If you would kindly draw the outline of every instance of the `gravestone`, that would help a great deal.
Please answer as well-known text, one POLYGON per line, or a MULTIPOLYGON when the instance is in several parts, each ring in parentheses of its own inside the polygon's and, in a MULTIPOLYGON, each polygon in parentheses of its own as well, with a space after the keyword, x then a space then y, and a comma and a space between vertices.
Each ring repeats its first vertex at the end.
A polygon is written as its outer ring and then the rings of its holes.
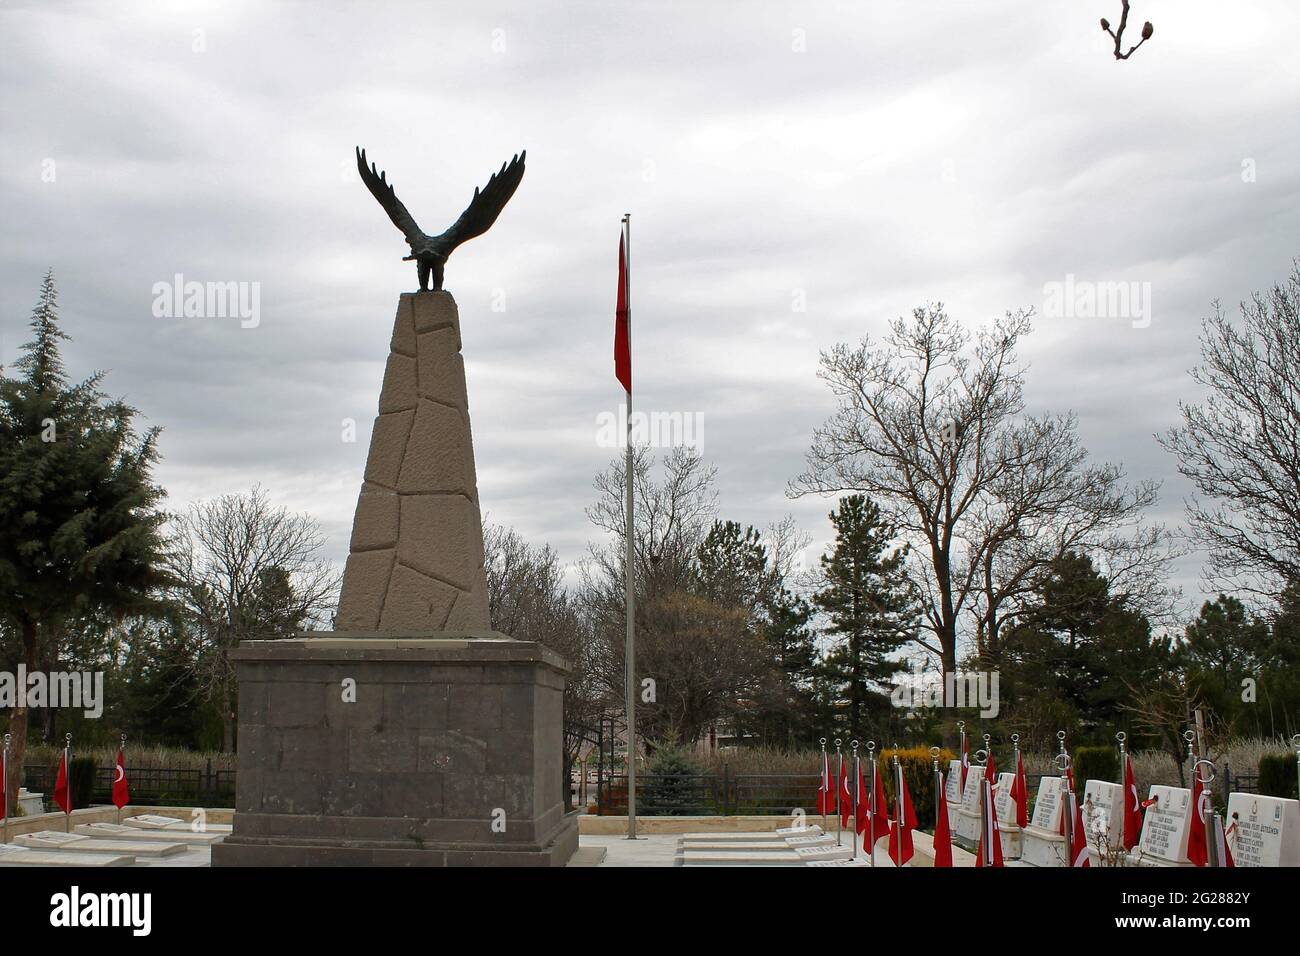
POLYGON ((950 833, 955 831, 958 811, 962 802, 963 795, 961 783, 961 763, 959 759, 949 760, 948 772, 945 781, 945 798, 949 819, 949 825, 950 833))
POLYGON ((1148 798, 1156 801, 1145 812, 1141 836, 1138 847, 1130 853, 1128 859, 1131 864, 1147 866, 1193 866, 1187 856, 1187 851, 1191 809, 1191 795, 1189 789, 1152 785, 1148 798))
POLYGON ((1230 831, 1228 841, 1235 865, 1239 867, 1300 867, 1300 801, 1247 793, 1233 793, 1229 795, 1227 820, 1230 831))
POLYGON ((1090 866, 1119 865, 1124 853, 1122 849, 1124 826, 1124 790, 1121 784, 1106 781, 1088 780, 1085 784, 1081 813, 1088 838, 1090 866), (1100 847, 1107 848, 1112 861, 1103 861, 1100 847))
POLYGON ((1021 831, 1021 862, 1027 865, 1042 867, 1063 867, 1068 865, 1068 856, 1063 835, 1060 831, 1064 798, 1064 789, 1060 776, 1046 776, 1041 779, 1029 825, 1021 831))
POLYGON ((966 781, 952 834, 953 842, 962 847, 969 850, 977 847, 980 834, 980 801, 981 785, 985 769, 983 765, 972 764, 968 769, 966 781))
POLYGON ((566 812, 562 724, 566 663, 540 643, 518 641, 490 630, 480 513, 457 305, 449 292, 435 290, 401 294, 354 523, 334 630, 279 640, 243 642, 231 655, 239 684, 239 772, 232 834, 213 848, 212 865, 563 866, 577 849, 577 816, 566 812))
POLYGON ((1001 772, 998 777, 997 787, 994 792, 994 805, 999 825, 1000 838, 1004 860, 1018 860, 1022 854, 1021 830, 1016 823, 1016 810, 1015 801, 1011 799, 1010 793, 1015 781, 1015 774, 1011 772, 1001 772))

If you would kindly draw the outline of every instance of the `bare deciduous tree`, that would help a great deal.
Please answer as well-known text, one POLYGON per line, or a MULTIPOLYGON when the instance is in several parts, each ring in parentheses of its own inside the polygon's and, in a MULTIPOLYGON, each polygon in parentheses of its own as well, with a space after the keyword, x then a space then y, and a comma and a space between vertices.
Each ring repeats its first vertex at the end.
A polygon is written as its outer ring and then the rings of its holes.
POLYGON ((1122 0, 1122 10, 1120 23, 1117 29, 1112 29, 1110 23, 1106 18, 1102 18, 1100 22, 1101 28, 1114 39, 1114 57, 1118 60, 1126 60, 1144 43, 1152 37, 1154 32, 1152 23, 1148 21, 1144 23, 1139 42, 1131 46, 1127 52, 1122 51, 1122 38, 1127 25, 1128 16, 1130 11, 1130 0, 1122 0))
POLYGON ((187 513, 175 518, 171 573, 177 582, 173 596, 183 611, 192 644, 189 657, 203 695, 222 707, 224 752, 233 751, 236 684, 229 653, 241 640, 280 638, 311 624, 324 624, 337 603, 338 572, 318 555, 325 540, 314 518, 272 505, 266 492, 256 485, 247 494, 223 496, 194 504, 187 513))
POLYGON ((1207 579, 1217 587, 1272 598, 1279 594, 1287 581, 1300 581, 1300 264, 1298 260, 1285 283, 1240 305, 1240 324, 1232 322, 1216 301, 1213 315, 1203 322, 1200 365, 1190 375, 1210 393, 1202 404, 1180 404, 1183 424, 1160 437, 1161 444, 1179 458, 1179 471, 1194 483, 1198 494, 1188 501, 1186 511, 1192 536, 1209 551, 1207 579))
POLYGON ((979 653, 995 660, 1000 630, 1056 558, 1072 550, 1103 554, 1142 599, 1156 599, 1160 576, 1148 573, 1168 557, 1164 530, 1137 528, 1138 515, 1154 500, 1154 485, 1127 486, 1118 466, 1089 464, 1072 416, 1026 416, 1022 394, 1023 369, 1014 355, 1019 339, 1030 331, 1030 313, 1012 312, 972 337, 937 305, 915 309, 910 320, 899 318, 882 344, 840 345, 822 355, 821 373, 839 402, 835 414, 815 432, 805 472, 791 483, 790 494, 861 492, 873 498, 913 545, 913 580, 924 601, 928 638, 917 642, 939 657, 944 674, 956 671, 959 624, 964 613, 974 616, 979 653))

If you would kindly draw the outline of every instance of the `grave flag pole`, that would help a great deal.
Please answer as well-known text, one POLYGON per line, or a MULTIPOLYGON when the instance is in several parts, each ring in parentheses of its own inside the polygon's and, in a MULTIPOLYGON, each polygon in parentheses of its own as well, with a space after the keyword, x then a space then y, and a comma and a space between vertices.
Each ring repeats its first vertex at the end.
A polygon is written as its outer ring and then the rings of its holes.
POLYGON ((1064 748, 1063 739, 1064 730, 1058 734, 1062 740, 1062 748, 1055 759, 1061 770, 1061 778, 1062 790, 1066 795, 1065 804, 1062 815, 1062 834, 1064 838, 1065 866, 1070 867, 1074 863, 1072 858, 1074 841, 1073 834, 1074 820, 1072 790, 1070 783, 1070 757, 1064 748))
POLYGON ((967 736, 965 730, 965 720, 958 720, 957 725, 960 736, 960 764, 961 768, 960 775, 960 782, 963 793, 964 791, 969 764, 967 746, 967 736))
POLYGON ((939 821, 941 793, 940 789, 943 785, 942 777, 940 768, 939 759, 941 752, 940 748, 936 746, 932 746, 929 750, 932 760, 935 779, 935 787, 934 804, 936 829, 939 821))
MULTIPOLYGON (((71 784, 71 733, 66 733, 65 738, 64 765, 65 771, 65 803, 64 807, 65 813, 65 832, 70 833, 70 816, 73 799, 73 790, 71 784)), ((56 796, 57 794, 57 783, 56 785, 56 796)))
MULTIPOLYGON (((879 809, 876 805, 877 779, 877 767, 875 755, 875 741, 868 741, 868 757, 870 778, 868 796, 869 825, 866 838, 869 843, 869 855, 871 866, 875 867, 876 837, 876 814, 879 809)), ((1300 760, 1300 752, 1297 759, 1300 760)))
POLYGON ((615 364, 617 377, 625 388, 627 422, 626 427, 625 476, 626 490, 625 564, 626 641, 625 652, 625 703, 627 732, 628 840, 636 840, 636 761, 634 591, 635 558, 634 545, 634 460, 632 438, 631 315, 630 275, 630 213, 623 216, 620 243, 619 282, 616 311, 615 364))
POLYGON ((1201 765, 1208 765, 1210 771, 1216 770, 1215 765, 1207 759, 1197 759, 1193 766, 1193 773, 1201 783, 1201 801, 1192 811, 1202 817, 1206 828, 1207 866, 1215 869, 1225 865, 1220 853, 1221 847, 1219 840, 1222 831, 1215 825, 1219 823, 1219 817, 1212 805, 1210 794, 1212 784, 1216 775, 1207 777, 1208 771, 1202 774, 1201 765), (1202 814, 1201 802, 1207 812, 1202 814))
POLYGON ((902 842, 904 817, 902 792, 903 786, 902 767, 898 755, 899 747, 895 741, 892 759, 895 771, 895 802, 896 830, 894 839, 897 839, 897 868, 903 868, 903 846, 902 842))
POLYGON ((851 815, 852 824, 851 828, 852 854, 852 859, 856 860, 857 848, 857 828, 858 810, 860 799, 860 791, 861 779, 859 757, 858 753, 859 745, 858 740, 854 739, 851 743, 853 758, 854 787, 852 792, 851 815))
POLYGON ((836 791, 835 810, 837 825, 837 836, 836 843, 837 847, 842 845, 842 825, 841 792, 840 782, 843 778, 844 770, 844 756, 842 750, 842 739, 837 737, 834 741, 837 750, 838 762, 838 767, 835 787, 836 791))
POLYGON ((1298 796, 1300 796, 1300 733, 1299 733, 1293 735, 1291 742, 1296 750, 1297 764, 1297 774, 1298 796))
POLYGON ((8 758, 12 734, 6 733, 3 739, 3 754, 0 758, 0 786, 3 790, 3 805, 0 809, 3 820, 3 843, 8 843, 9 810, 8 791, 9 776, 8 767, 8 758))
POLYGON ((829 802, 829 761, 826 749, 827 738, 820 738, 822 761, 820 775, 818 807, 821 817, 823 832, 827 828, 826 813, 829 802))
MULTIPOLYGON (((993 863, 992 847, 991 842, 992 836, 988 813, 991 794, 986 774, 979 782, 980 798, 979 802, 980 822, 980 843, 978 848, 980 856, 979 863, 985 867, 992 867, 993 863)), ((977 750, 975 759, 984 761, 987 767, 988 750, 977 750)))

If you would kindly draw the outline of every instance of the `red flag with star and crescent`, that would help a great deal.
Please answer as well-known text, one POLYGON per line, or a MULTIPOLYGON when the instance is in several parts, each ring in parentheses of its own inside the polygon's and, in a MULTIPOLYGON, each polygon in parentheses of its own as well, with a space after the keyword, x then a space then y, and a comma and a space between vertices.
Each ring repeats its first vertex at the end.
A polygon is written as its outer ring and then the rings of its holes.
POLYGON ((126 806, 129 802, 129 788, 124 765, 124 751, 119 749, 115 764, 115 773, 112 788, 112 801, 119 810, 126 806))
POLYGON ((831 779, 828 754, 823 750, 823 765, 817 795, 817 810, 820 816, 826 816, 833 813, 834 804, 831 794, 831 779))
POLYGON ((944 776, 940 771, 937 775, 937 816, 934 829, 933 844, 934 851, 933 868, 953 867, 952 848, 944 781, 944 776))
POLYGON ((912 832, 917 826, 917 821, 906 781, 900 767, 896 773, 894 818, 891 822, 888 855, 897 867, 903 867, 914 855, 912 832), (901 815, 899 809, 901 799, 901 815))
POLYGON ((1016 771, 1010 794, 1011 799, 1016 803, 1016 825, 1023 830, 1028 824, 1028 795, 1027 782, 1022 755, 1018 750, 1016 771))
POLYGON ((53 796, 55 802, 66 814, 71 812, 72 807, 68 776, 69 772, 68 763, 68 753, 66 747, 62 754, 58 768, 53 796))
POLYGON ((618 283, 616 306, 616 321, 614 347, 615 374, 627 393, 632 391, 632 375, 630 345, 630 338, 627 249, 625 243, 625 237, 621 232, 619 248, 618 283))
POLYGON ((1141 801, 1137 787, 1131 756, 1125 753, 1124 780, 1124 813, 1123 846, 1127 849, 1132 849, 1137 846, 1140 840, 1142 821, 1141 801))

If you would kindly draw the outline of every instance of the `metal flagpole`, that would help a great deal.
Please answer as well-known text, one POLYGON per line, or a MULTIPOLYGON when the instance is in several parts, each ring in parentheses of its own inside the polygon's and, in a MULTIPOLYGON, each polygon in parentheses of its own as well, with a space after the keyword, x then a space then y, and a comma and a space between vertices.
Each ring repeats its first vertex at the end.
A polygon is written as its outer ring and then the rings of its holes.
MULTIPOLYGON (((122 757, 121 773, 124 777, 125 754, 124 754, 126 735, 121 733, 120 750, 122 757)), ((116 811, 117 824, 121 826, 121 816, 122 808, 117 806, 116 811)), ((116 785, 117 779, 118 768, 115 766, 115 778, 114 782, 116 785)), ((114 800, 115 806, 117 801, 114 800)))
POLYGON ((857 830, 858 808, 860 800, 860 785, 861 779, 859 757, 858 753, 859 743, 856 739, 851 742, 853 754, 853 764, 854 784, 852 792, 851 813, 852 826, 851 831, 852 859, 856 860, 857 848, 857 830))
MULTIPOLYGON (((1066 867, 1073 867, 1074 861, 1073 856, 1074 800, 1073 791, 1069 783, 1070 757, 1065 750, 1062 737, 1062 748, 1055 759, 1061 771, 1061 783, 1065 798, 1063 810, 1063 827, 1065 862, 1066 867)), ((1064 735, 1062 730, 1057 736, 1064 735)))
POLYGON ((895 839, 897 848, 897 867, 901 868, 903 864, 902 858, 903 854, 901 839, 903 825, 902 774, 902 768, 898 756, 898 745, 896 741, 894 747, 893 760, 895 771, 895 805, 896 827, 895 839))
POLYGON ((1201 782, 1202 797, 1193 811, 1203 818, 1205 832, 1207 855, 1207 865, 1212 868, 1222 867, 1224 863, 1219 854, 1218 831, 1215 825, 1219 819, 1217 812, 1213 808, 1212 799, 1209 794, 1216 775, 1207 775, 1216 769, 1215 765, 1207 759, 1197 759, 1193 766, 1193 773, 1201 782), (1201 802, 1207 806, 1208 814, 1203 814, 1201 810, 1201 802), (1201 769, 1203 765, 1209 766, 1209 771, 1202 773, 1201 769))
MULTIPOLYGON (((1291 742, 1296 750, 1297 764, 1297 783, 1300 788, 1300 733, 1299 733, 1293 735, 1291 742)), ((1300 795, 1300 791, 1298 791, 1298 795, 1300 795)))
POLYGON ((834 741, 837 750, 838 762, 838 768, 835 783, 836 799, 835 803, 837 827, 837 837, 836 842, 837 846, 842 845, 842 823, 840 781, 843 775, 844 765, 844 757, 841 746, 843 741, 837 737, 834 741))
POLYGON ((822 796, 820 802, 820 806, 823 832, 827 827, 825 810, 829 801, 829 769, 828 756, 826 750, 827 738, 820 738, 821 750, 823 760, 819 772, 821 778, 822 796))
POLYGON ((3 740, 3 755, 0 759, 0 777, 3 781, 3 798, 4 802, 3 827, 3 843, 8 843, 9 802, 8 797, 8 757, 11 739, 11 734, 5 733, 3 740))
POLYGON ((935 791, 934 800, 935 822, 937 827, 940 810, 940 791, 943 785, 943 781, 940 768, 939 759, 941 752, 939 747, 932 746, 929 750, 932 757, 933 768, 935 775, 935 791))
POLYGON ((869 825, 866 838, 870 845, 869 850, 870 866, 875 867, 876 825, 876 814, 878 809, 875 802, 876 798, 876 774, 875 741, 868 741, 868 757, 870 780, 868 784, 868 797, 869 825))
MULTIPOLYGON (((637 840, 636 824, 635 659, 634 617, 634 485, 632 431, 632 392, 629 386, 626 390, 626 528, 625 581, 626 595, 625 700, 627 735, 628 827, 627 840, 637 840)), ((624 291, 626 308, 627 348, 630 360, 632 316, 630 284, 630 213, 623 216, 624 244, 624 291)))
POLYGON ((67 792, 67 807, 65 810, 65 832, 70 833, 70 816, 72 804, 72 797, 73 793, 70 749, 72 736, 70 732, 65 735, 65 751, 64 755, 67 792))
MULTIPOLYGON (((991 844, 992 834, 988 811, 991 793, 986 775, 979 782, 980 802, 979 800, 981 838, 980 845, 981 861, 985 867, 992 867, 993 857, 991 844)), ((987 750, 976 751, 976 759, 984 761, 987 767, 988 754, 987 750)))

